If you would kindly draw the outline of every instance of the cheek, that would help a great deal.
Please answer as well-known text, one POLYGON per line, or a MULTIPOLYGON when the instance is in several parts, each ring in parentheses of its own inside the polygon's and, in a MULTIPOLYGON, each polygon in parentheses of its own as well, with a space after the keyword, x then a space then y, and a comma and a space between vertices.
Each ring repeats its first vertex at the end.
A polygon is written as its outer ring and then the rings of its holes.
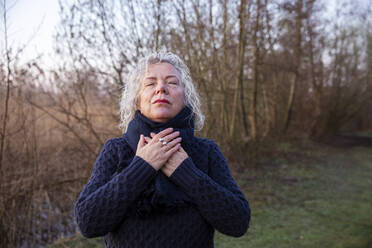
POLYGON ((143 91, 142 91, 138 98, 138 102, 141 104, 144 104, 150 100, 151 100, 150 94, 145 90, 143 91))
POLYGON ((178 105, 183 106, 185 105, 185 98, 184 91, 180 91, 177 95, 177 99, 178 105))
POLYGON ((146 94, 145 96, 144 92, 141 92, 137 99, 137 107, 139 110, 143 110, 144 106, 145 108, 146 94))

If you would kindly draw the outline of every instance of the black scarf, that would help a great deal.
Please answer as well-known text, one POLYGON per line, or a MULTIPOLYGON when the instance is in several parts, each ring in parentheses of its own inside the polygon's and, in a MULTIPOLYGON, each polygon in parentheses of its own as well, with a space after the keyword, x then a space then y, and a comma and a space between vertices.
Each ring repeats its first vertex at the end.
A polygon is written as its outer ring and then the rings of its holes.
MULTIPOLYGON (((151 132, 157 133, 167 128, 172 127, 175 131, 179 131, 182 138, 181 146, 187 151, 192 147, 190 144, 194 136, 194 124, 191 110, 187 107, 185 107, 173 118, 164 123, 152 121, 143 115, 137 109, 133 120, 129 123, 127 132, 123 134, 123 138, 127 141, 131 148, 135 153, 137 149, 137 145, 141 134, 151 138, 150 133, 151 132)), ((148 188, 141 195, 134 206, 134 213, 141 217, 146 216, 153 212, 169 212, 175 209, 175 207, 184 206, 190 203, 189 197, 184 193, 163 174, 161 170, 159 170, 155 180, 150 183, 148 188)))

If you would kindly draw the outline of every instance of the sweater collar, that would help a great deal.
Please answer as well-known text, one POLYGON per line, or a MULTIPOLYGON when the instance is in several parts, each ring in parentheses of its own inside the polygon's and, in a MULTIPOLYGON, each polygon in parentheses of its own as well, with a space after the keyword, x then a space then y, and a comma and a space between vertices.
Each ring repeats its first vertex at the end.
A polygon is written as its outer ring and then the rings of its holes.
POLYGON ((184 107, 175 117, 165 122, 156 122, 151 120, 145 116, 138 110, 135 113, 133 120, 129 123, 127 132, 122 135, 128 142, 132 150, 136 152, 139 139, 141 134, 150 137, 151 132, 157 133, 167 128, 172 127, 175 131, 179 131, 182 138, 182 143, 186 143, 191 140, 194 135, 194 124, 192 112, 189 107, 184 107))

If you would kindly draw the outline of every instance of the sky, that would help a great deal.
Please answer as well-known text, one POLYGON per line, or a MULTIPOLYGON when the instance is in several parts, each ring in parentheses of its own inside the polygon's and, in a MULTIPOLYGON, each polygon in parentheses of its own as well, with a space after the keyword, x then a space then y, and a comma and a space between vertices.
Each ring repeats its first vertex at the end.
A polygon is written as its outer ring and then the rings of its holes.
MULTIPOLYGON (((54 30, 59 21, 59 11, 58 0, 11 0, 7 2, 7 8, 11 7, 9 11, 7 20, 8 24, 8 42, 10 47, 17 48, 27 44, 26 48, 22 54, 21 61, 26 62, 36 57, 41 54, 45 54, 43 60, 45 64, 51 63, 54 39, 53 38, 54 30)), ((3 35, 4 26, 3 17, 0 22, 2 34, 1 35, 1 45, 4 46, 3 35)))

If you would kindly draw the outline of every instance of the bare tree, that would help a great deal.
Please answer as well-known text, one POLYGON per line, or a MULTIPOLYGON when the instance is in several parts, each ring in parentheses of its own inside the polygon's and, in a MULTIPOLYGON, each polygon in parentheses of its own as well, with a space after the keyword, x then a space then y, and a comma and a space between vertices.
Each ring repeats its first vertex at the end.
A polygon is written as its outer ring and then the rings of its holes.
POLYGON ((284 132, 287 132, 292 118, 293 109, 296 90, 297 83, 299 78, 299 69, 301 65, 302 43, 301 45, 302 39, 303 15, 303 0, 296 1, 294 6, 296 15, 295 20, 295 38, 294 59, 294 63, 293 74, 290 80, 290 88, 287 108, 284 128, 284 132))

